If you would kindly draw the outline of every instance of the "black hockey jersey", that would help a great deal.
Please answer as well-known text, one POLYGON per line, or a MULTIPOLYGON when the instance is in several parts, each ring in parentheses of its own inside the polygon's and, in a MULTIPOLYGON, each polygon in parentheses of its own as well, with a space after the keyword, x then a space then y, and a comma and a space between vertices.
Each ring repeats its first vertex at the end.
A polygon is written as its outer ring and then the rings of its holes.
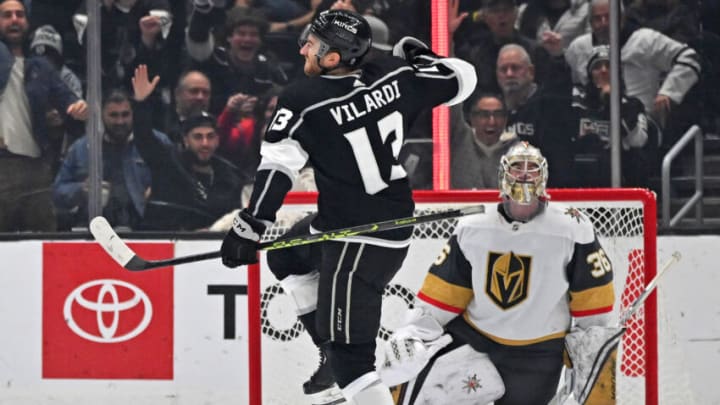
MULTIPOLYGON (((273 221, 275 213, 298 171, 309 161, 314 169, 318 192, 318 216, 313 224, 316 229, 329 230, 413 215, 414 204, 405 171, 397 160, 405 134, 421 110, 444 103, 451 104, 462 101, 472 90, 473 78, 464 79, 475 72, 468 63, 454 58, 426 58, 422 65, 412 65, 402 59, 391 57, 375 58, 356 72, 341 76, 320 76, 303 79, 288 86, 279 98, 274 117, 268 127, 261 150, 262 159, 249 209, 258 218, 273 221)), ((387 239, 400 240, 408 238, 411 228, 374 235, 387 239)))

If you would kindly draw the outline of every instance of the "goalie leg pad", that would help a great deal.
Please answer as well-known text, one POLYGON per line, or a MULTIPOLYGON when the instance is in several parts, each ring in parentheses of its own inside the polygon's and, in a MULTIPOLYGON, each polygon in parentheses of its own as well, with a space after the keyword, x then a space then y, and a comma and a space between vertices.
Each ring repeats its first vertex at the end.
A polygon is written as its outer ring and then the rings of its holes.
POLYGON ((585 402, 585 405, 616 405, 616 378, 615 373, 616 367, 617 347, 615 347, 606 358, 600 369, 596 380, 589 393, 585 402))
POLYGON ((379 375, 376 372, 372 371, 361 376, 343 388, 342 391, 348 401, 355 405, 394 405, 393 398, 388 387, 381 382, 379 375))
POLYGON ((504 384, 497 370, 487 354, 478 352, 465 344, 438 357, 424 379, 413 404, 420 405, 450 404, 457 405, 478 405, 490 403, 502 397, 505 392, 504 384))
POLYGON ((317 393, 309 394, 304 395, 311 405, 328 405, 347 404, 347 402, 341 391, 337 385, 333 385, 327 389, 317 393))
POLYGON ((572 362, 573 390, 574 397, 582 404, 615 404, 615 362, 617 347, 624 329, 616 327, 593 326, 586 329, 575 329, 565 337, 566 349, 572 362))

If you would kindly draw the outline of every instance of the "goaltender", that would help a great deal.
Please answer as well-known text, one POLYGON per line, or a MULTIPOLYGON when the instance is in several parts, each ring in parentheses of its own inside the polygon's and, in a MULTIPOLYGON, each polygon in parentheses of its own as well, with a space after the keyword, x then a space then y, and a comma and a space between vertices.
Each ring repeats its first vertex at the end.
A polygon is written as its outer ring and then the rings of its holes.
MULTIPOLYGON (((575 208, 550 202, 545 189, 548 175, 547 163, 540 150, 523 141, 510 148, 502 158, 499 173, 500 203, 483 214, 462 218, 447 244, 431 267, 418 294, 415 308, 408 313, 406 325, 396 331, 385 347, 385 358, 380 370, 383 381, 390 385, 406 382, 395 389, 398 404, 484 404, 509 405, 547 404, 556 392, 563 365, 563 353, 566 343, 587 337, 589 331, 605 328, 610 322, 614 303, 613 276, 611 265, 597 238, 590 220, 575 208)), ((614 396, 612 360, 609 366, 590 378, 596 387, 590 395, 593 403, 612 403, 614 396)), ((584 381, 577 381, 576 386, 584 386, 584 381)))

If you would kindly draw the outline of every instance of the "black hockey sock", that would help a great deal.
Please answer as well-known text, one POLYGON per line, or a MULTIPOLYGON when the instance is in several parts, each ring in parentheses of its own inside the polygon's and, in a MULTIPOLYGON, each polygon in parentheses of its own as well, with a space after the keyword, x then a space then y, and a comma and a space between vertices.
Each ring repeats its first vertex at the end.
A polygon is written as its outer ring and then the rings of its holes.
POLYGON ((298 317, 305 328, 309 334, 314 344, 319 348, 324 341, 320 337, 317 330, 316 321, 316 310, 311 312, 303 315, 299 315, 298 317))

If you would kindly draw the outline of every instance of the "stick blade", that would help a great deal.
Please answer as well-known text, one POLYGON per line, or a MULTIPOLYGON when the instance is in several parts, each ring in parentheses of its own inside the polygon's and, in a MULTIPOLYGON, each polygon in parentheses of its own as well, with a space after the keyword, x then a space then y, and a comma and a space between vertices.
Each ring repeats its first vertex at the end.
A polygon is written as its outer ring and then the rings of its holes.
POLYGON ((128 265, 137 256, 117 234, 107 220, 103 216, 99 216, 92 219, 89 227, 92 234, 95 239, 110 256, 118 263, 122 266, 131 269, 128 265))
POLYGON ((470 206, 459 209, 462 215, 466 215, 481 214, 485 212, 485 206, 483 205, 477 205, 473 206, 470 206))

